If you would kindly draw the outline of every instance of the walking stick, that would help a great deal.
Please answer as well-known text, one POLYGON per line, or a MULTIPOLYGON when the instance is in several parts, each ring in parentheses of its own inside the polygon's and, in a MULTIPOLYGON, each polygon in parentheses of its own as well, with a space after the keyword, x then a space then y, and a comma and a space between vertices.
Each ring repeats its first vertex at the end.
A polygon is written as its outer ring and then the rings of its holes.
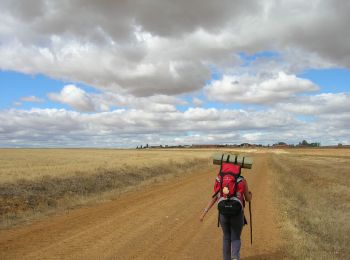
POLYGON ((251 202, 249 202, 249 206, 250 220, 250 232, 251 244, 252 246, 252 240, 253 242, 252 235, 252 215, 251 206, 251 202))

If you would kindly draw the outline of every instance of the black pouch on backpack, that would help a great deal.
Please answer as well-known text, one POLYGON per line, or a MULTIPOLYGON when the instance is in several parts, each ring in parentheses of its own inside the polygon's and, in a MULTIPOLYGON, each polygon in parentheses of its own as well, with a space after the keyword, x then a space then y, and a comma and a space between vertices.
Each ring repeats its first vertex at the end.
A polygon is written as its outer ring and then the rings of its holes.
POLYGON ((243 208, 241 202, 234 198, 235 199, 225 199, 221 200, 218 204, 218 209, 220 214, 225 215, 235 216, 239 215, 242 211, 243 208))

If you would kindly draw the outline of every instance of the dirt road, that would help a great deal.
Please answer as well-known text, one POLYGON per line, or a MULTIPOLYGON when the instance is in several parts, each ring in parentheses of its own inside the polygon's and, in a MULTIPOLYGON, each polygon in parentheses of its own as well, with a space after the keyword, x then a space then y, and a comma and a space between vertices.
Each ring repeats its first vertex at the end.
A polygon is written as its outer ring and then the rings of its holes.
MULTIPOLYGON (((96 206, 77 209, 71 211, 67 214, 50 217, 31 224, 0 232, 0 259, 152 259, 221 259, 222 232, 217 226, 217 211, 214 207, 206 217, 203 223, 199 223, 199 215, 209 199, 216 173, 208 170, 207 172, 200 172, 150 187, 142 188, 142 194, 139 189, 137 192, 124 194, 113 201, 96 206)), ((254 160, 254 169, 242 172, 246 177, 253 192, 253 213, 254 241, 251 247, 248 226, 244 227, 243 236, 242 259, 281 259, 280 250, 281 246, 279 230, 274 207, 270 202, 272 197, 269 181, 269 173, 264 155, 255 155, 254 160)))

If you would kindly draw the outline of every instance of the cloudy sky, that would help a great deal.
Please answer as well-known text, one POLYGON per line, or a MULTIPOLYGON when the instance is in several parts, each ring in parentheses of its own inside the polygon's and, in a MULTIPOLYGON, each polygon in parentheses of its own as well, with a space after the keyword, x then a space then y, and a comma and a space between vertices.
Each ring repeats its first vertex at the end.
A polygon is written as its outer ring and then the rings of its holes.
POLYGON ((350 0, 282 0, 222 0, 218 1, 188 0, 133 0, 123 1, 101 0, 0 0, 0 147, 135 147, 141 144, 157 145, 226 143, 232 144, 244 142, 270 144, 282 141, 294 144, 304 139, 324 145, 350 142, 350 0))

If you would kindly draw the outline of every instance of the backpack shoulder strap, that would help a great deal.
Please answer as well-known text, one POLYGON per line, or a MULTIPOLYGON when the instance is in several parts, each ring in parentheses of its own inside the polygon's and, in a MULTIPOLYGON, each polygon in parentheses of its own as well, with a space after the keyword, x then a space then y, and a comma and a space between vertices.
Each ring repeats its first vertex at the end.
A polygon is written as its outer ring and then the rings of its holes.
POLYGON ((236 183, 238 183, 244 180, 244 177, 242 176, 238 176, 237 179, 236 183))
POLYGON ((223 152, 221 159, 220 167, 220 171, 219 171, 221 174, 223 161, 224 154, 223 152))

